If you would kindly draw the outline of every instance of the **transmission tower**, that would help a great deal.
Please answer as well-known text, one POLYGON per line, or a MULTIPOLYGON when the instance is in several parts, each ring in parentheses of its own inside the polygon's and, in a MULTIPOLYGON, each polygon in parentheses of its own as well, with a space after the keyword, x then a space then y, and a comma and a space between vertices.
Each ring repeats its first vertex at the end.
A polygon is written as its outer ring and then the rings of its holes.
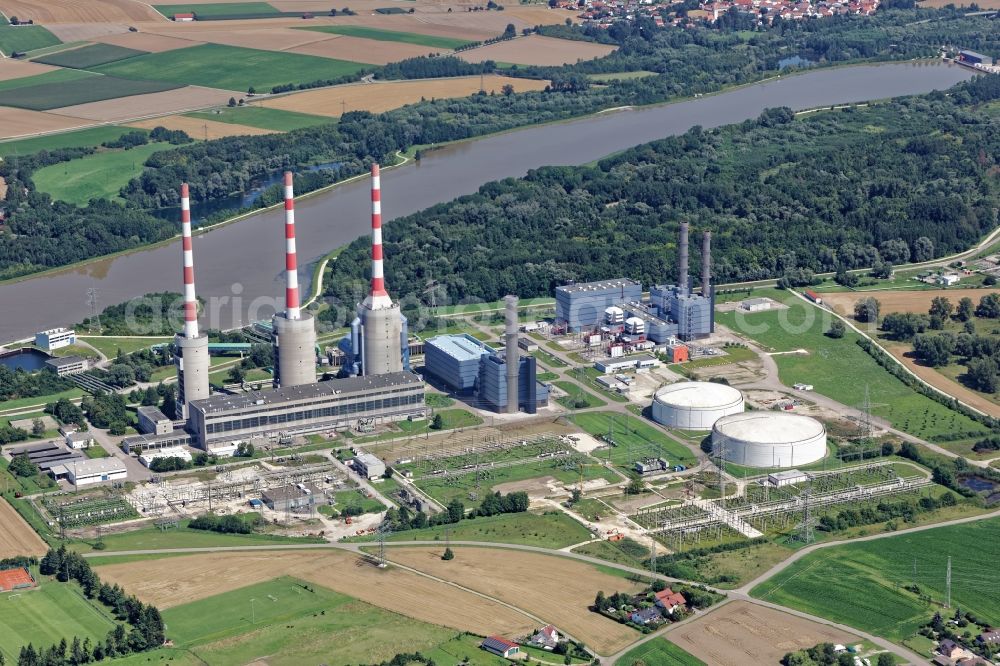
POLYGON ((98 309, 99 297, 99 293, 97 287, 91 287, 87 289, 87 301, 90 311, 90 325, 87 331, 92 333, 95 323, 99 332, 100 330, 100 314, 98 309))
POLYGON ((951 605, 951 599, 952 567, 952 559, 950 555, 947 562, 946 581, 946 602, 945 607, 950 609, 951 605))
POLYGON ((657 566, 656 541, 654 537, 652 540, 652 546, 650 562, 651 566, 651 571, 656 574, 657 570, 657 566))
POLYGON ((800 539, 803 543, 808 544, 812 543, 814 539, 811 511, 812 478, 810 477, 803 495, 804 500, 803 513, 803 520, 800 529, 800 539))
POLYGON ((378 559, 378 567, 383 569, 387 567, 386 552, 386 540, 391 531, 391 527, 388 522, 383 522, 379 527, 377 531, 378 537, 379 552, 378 559))

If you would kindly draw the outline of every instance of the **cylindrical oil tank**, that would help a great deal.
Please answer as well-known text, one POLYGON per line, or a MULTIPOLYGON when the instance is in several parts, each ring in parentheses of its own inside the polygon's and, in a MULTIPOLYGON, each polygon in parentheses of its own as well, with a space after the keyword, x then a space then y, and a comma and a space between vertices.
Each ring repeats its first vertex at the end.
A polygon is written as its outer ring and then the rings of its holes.
POLYGON ((751 467, 776 468, 788 468, 805 465, 821 460, 827 454, 827 435, 825 427, 822 423, 808 416, 779 411, 753 411, 721 418, 714 425, 712 435, 713 454, 722 457, 729 462, 751 467))
POLYGON ((722 417, 744 412, 744 398, 740 391, 728 385, 710 382, 684 381, 662 387, 655 393, 652 408, 653 420, 667 426, 691 430, 710 430, 715 422, 722 417))

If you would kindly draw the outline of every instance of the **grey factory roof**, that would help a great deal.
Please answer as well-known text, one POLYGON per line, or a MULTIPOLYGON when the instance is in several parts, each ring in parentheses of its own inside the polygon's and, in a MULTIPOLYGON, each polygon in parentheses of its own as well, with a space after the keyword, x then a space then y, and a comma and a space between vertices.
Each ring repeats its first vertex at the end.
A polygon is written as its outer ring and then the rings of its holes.
POLYGON ((423 381, 419 376, 410 372, 403 371, 378 375, 351 377, 266 391, 252 391, 236 395, 218 395, 190 402, 192 406, 207 413, 213 413, 250 408, 255 406, 272 405, 345 393, 350 394, 369 390, 422 385, 423 381))
POLYGON ((569 293, 580 293, 634 286, 641 286, 641 283, 628 278, 620 278, 616 279, 592 282, 586 283, 578 283, 556 287, 557 291, 569 293))
POLYGON ((76 356, 67 356, 63 357, 53 357, 44 362, 51 367, 61 367, 63 366, 76 364, 86 361, 82 357, 76 356))
POLYGON ((138 408, 137 412, 152 421, 159 421, 170 420, 157 406, 142 406, 138 408))
POLYGON ((112 457, 92 459, 81 459, 74 461, 65 462, 60 466, 64 469, 57 467, 53 467, 51 471, 58 476, 72 470, 76 478, 114 472, 121 472, 126 471, 126 467, 124 463, 116 458, 112 457))
POLYGON ((442 352, 459 361, 464 361, 477 359, 485 353, 490 353, 496 351, 480 341, 465 335, 438 335, 427 340, 424 344, 430 344, 442 352))

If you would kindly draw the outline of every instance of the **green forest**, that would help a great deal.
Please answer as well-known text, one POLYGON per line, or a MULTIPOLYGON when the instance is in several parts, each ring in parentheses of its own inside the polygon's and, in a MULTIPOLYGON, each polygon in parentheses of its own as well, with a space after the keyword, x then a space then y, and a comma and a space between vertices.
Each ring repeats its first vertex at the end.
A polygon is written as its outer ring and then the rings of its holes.
MULTIPOLYGON (((681 218, 713 233, 713 272, 719 282, 786 276, 808 281, 809 273, 870 265, 884 259, 893 263, 926 259, 967 248, 995 225, 1000 196, 997 162, 1000 157, 1000 76, 984 76, 942 93, 796 117, 789 109, 770 109, 755 120, 707 132, 697 127, 683 135, 640 146, 589 167, 542 168, 525 177, 486 184, 479 192, 395 221, 384 231, 387 279, 397 297, 428 299, 432 292, 437 304, 464 299, 496 300, 508 292, 527 297, 549 295, 555 286, 569 279, 592 280, 627 274, 648 285, 673 278, 675 243, 681 218)), ((328 269, 327 297, 353 304, 366 283, 368 239, 353 242, 328 269)))
MULTIPOLYGON (((31 174, 41 167, 81 157, 94 149, 58 149, 0 163, 0 175, 8 182, 6 232, 0 231, 0 280, 164 240, 177 232, 171 209, 179 204, 178 182, 190 181, 192 202, 222 206, 207 222, 237 213, 225 203, 272 173, 320 164, 331 165, 319 171, 303 173, 296 184, 300 194, 363 172, 372 160, 389 162, 398 149, 478 136, 525 125, 574 117, 621 105, 650 104, 712 91, 774 75, 780 58, 797 55, 820 65, 936 56, 941 44, 957 44, 1000 56, 1000 34, 992 20, 964 17, 958 10, 888 9, 870 17, 849 16, 795 23, 777 21, 774 26, 749 31, 735 19, 722 22, 718 28, 660 29, 647 19, 621 23, 598 37, 579 28, 543 28, 541 32, 561 31, 559 36, 615 42, 620 48, 605 58, 560 68, 515 68, 503 71, 516 76, 545 77, 553 81, 546 91, 502 95, 479 94, 456 100, 428 100, 381 114, 348 112, 338 122, 275 135, 227 138, 185 145, 153 154, 146 163, 147 169, 119 192, 125 204, 96 199, 81 207, 57 201, 35 190, 31 174), (587 73, 638 71, 655 71, 658 75, 592 87, 587 73)), ((384 67, 381 76, 411 78, 464 74, 469 68, 448 57, 414 59, 384 67)), ((272 187, 254 206, 265 206, 279 201, 279 187, 272 187)))

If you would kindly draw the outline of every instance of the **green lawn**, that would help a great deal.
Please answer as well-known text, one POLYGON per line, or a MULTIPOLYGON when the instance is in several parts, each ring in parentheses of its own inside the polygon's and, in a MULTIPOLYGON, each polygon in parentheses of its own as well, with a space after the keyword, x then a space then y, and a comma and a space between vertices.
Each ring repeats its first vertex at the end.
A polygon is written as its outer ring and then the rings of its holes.
POLYGON ((614 463, 620 465, 629 465, 641 456, 654 456, 665 455, 671 465, 680 464, 690 467, 697 462, 695 455, 691 450, 637 417, 609 412, 590 412, 573 415, 573 422, 587 432, 598 437, 611 434, 617 445, 609 451, 598 451, 593 454, 597 457, 603 458, 609 455, 614 463))
MULTIPOLYGON (((565 514, 552 512, 543 514, 529 512, 463 520, 449 526, 450 538, 454 541, 496 542, 528 545, 559 549, 591 538, 588 530, 565 514)), ((442 525, 430 528, 394 533, 389 537, 389 541, 404 541, 445 540, 445 529, 442 525)))
POLYGON ((425 394, 425 402, 427 406, 435 408, 449 407, 455 403, 454 399, 448 396, 441 394, 429 392, 425 394))
POLYGON ((57 84, 87 78, 91 78, 96 75, 89 72, 67 69, 59 69, 31 76, 5 80, 0 82, 0 91, 6 91, 48 84, 57 84))
POLYGON ((614 391, 609 391, 597 383, 596 379, 604 374, 593 367, 577 367, 568 372, 573 378, 596 391, 600 395, 616 402, 624 403, 628 402, 628 398, 614 391))
MULTIPOLYGON (((33 642, 36 647, 53 645, 64 638, 70 641, 75 636, 101 642, 115 624, 106 610, 88 602, 76 583, 59 583, 47 577, 42 577, 41 585, 36 589, 15 593, 3 593, 0 597, 0 652, 9 664, 15 664, 21 647, 33 642)), ((33 574, 39 578, 37 570, 33 574)))
POLYGON ((280 14, 279 10, 265 2, 227 2, 203 4, 197 3, 175 4, 159 4, 153 5, 154 9, 168 18, 179 13, 193 13, 200 17, 239 15, 257 15, 264 16, 280 14))
POLYGON ((650 553, 649 549, 628 537, 618 542, 600 541, 588 543, 573 549, 574 553, 600 558, 610 562, 632 567, 646 568, 650 565, 648 560, 650 553))
POLYGON ((199 46, 146 55, 97 67, 93 71, 128 79, 154 80, 174 83, 180 85, 198 85, 236 91, 244 91, 251 87, 267 92, 274 86, 332 79, 354 74, 373 65, 319 57, 212 44, 204 44, 199 46))
POLYGON ((806 556, 772 578, 752 589, 753 596, 837 621, 898 642, 910 636, 938 610, 945 597, 945 583, 948 558, 952 558, 952 603, 994 625, 1000 623, 1000 595, 996 594, 996 581, 992 571, 982 556, 984 552, 993 552, 1000 543, 1000 518, 960 525, 945 527, 868 542, 831 547, 806 556), (902 586, 917 584, 922 594, 930 595, 934 603, 928 603, 902 586))
MULTIPOLYGON (((323 538, 297 537, 286 537, 264 534, 223 534, 210 531, 195 530, 185 527, 187 521, 181 521, 181 527, 164 530, 155 527, 145 528, 130 532, 105 536, 103 540, 107 551, 122 551, 201 547, 278 544, 298 545, 306 543, 323 543, 323 538)), ((93 550, 91 542, 78 541, 68 544, 70 549, 80 552, 89 552, 93 550)), ((94 566, 100 565, 100 559, 93 559, 94 566)))
POLYGON ((6 401, 0 401, 0 412, 19 410, 29 407, 37 406, 56 401, 63 397, 71 399, 80 397, 84 395, 83 389, 74 388, 54 394, 40 396, 6 401))
POLYGON ((241 107, 222 107, 202 112, 186 113, 188 117, 279 131, 287 131, 331 123, 332 119, 326 117, 278 109, 249 105, 241 107))
POLYGON ((126 150, 109 150, 45 167, 35 171, 32 177, 38 190, 49 193, 53 198, 83 206, 93 198, 117 199, 120 190, 131 180, 141 175, 145 162, 153 153, 174 148, 168 143, 151 143, 126 150))
POLYGON ((325 515, 339 515, 342 510, 349 507, 360 507, 363 513, 378 513, 385 510, 385 506, 376 499, 365 497, 359 489, 339 491, 333 494, 333 498, 335 502, 334 506, 326 505, 320 506, 318 510, 325 515))
POLYGON ((133 49, 107 44, 92 44, 84 47, 59 52, 35 58, 35 61, 55 66, 71 68, 81 70, 146 54, 147 51, 133 49))
POLYGON ((44 27, 36 25, 22 26, 11 26, 0 18, 0 51, 9 56, 16 51, 21 53, 36 49, 59 44, 60 40, 44 27))
POLYGON ((54 150, 62 148, 83 147, 96 147, 107 141, 112 141, 129 132, 138 131, 134 128, 107 126, 88 129, 28 139, 0 142, 0 157, 6 157, 12 155, 24 156, 43 150, 54 150))
POLYGON ((886 418, 895 426, 919 437, 931 439, 956 432, 985 431, 983 426, 914 391, 879 366, 876 361, 857 345, 858 335, 849 330, 842 339, 833 339, 824 335, 832 319, 831 314, 777 290, 756 290, 754 296, 768 296, 790 304, 790 309, 750 313, 721 312, 717 314, 717 321, 739 333, 747 335, 773 351, 807 350, 808 354, 785 354, 774 356, 783 383, 789 386, 799 382, 811 383, 817 392, 849 406, 860 407, 864 400, 865 388, 869 389, 874 414, 886 418))
POLYGON ((432 650, 455 639, 454 630, 410 619, 324 588, 289 577, 282 577, 165 610, 163 614, 169 638, 186 647, 205 663, 221 666, 240 665, 259 661, 266 655, 266 662, 274 666, 326 663, 332 664, 373 663, 391 659, 396 653, 432 650))
POLYGON ((0 92, 0 105, 41 111, 68 106, 149 93, 166 91, 182 87, 184 82, 174 83, 163 81, 135 80, 110 76, 88 76, 64 82, 49 82, 39 85, 33 85, 0 92))
POLYGON ((642 664, 646 666, 705 666, 705 662, 690 654, 675 644, 670 642, 665 638, 656 638, 631 650, 618 659, 617 663, 621 666, 630 666, 642 664))
POLYGON ((380 41, 400 42, 450 50, 456 49, 471 43, 473 41, 461 39, 427 35, 416 33, 395 31, 361 26, 347 25, 328 25, 309 27, 299 29, 343 35, 380 41))
POLYGON ((160 337, 150 337, 128 338, 97 336, 88 336, 84 335, 80 339, 97 349, 107 357, 115 357, 119 349, 124 353, 128 354, 142 349, 146 349, 156 344, 170 342, 172 338, 160 337))
POLYGON ((553 383, 559 388, 569 394, 556 400, 560 404, 569 409, 576 409, 575 401, 580 400, 586 403, 583 408, 588 408, 605 406, 607 403, 575 383, 568 381, 554 381, 553 383))

